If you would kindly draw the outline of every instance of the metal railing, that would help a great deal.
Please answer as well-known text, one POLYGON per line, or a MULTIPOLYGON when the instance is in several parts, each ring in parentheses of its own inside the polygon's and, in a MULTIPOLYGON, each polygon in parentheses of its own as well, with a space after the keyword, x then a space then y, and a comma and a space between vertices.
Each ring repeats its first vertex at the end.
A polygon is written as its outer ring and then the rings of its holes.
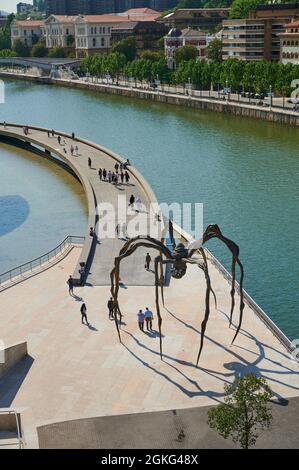
POLYGON ((4 409, 6 410, 0 410, 0 414, 5 415, 14 415, 16 421, 16 425, 15 432, 16 436, 15 438, 17 442, 10 442, 11 439, 9 437, 5 439, 3 439, 3 443, 2 444, 0 439, 0 446, 13 446, 17 445, 19 449, 23 449, 25 446, 25 441, 23 431, 21 425, 21 420, 17 412, 13 409, 8 410, 4 409), (9 442, 6 441, 8 440, 9 442))
POLYGON ((43 255, 28 262, 14 268, 4 273, 0 274, 0 288, 10 282, 14 281, 20 277, 24 277, 24 275, 34 271, 35 269, 45 267, 56 258, 57 258, 71 246, 76 245, 80 245, 84 244, 85 238, 84 236, 75 236, 69 235, 56 247, 50 251, 43 255))

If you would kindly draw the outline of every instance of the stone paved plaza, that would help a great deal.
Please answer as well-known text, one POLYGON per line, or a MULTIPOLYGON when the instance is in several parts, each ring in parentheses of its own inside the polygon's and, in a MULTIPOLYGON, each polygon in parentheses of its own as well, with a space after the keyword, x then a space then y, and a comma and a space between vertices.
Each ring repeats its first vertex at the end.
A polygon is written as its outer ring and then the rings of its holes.
POLYGON ((234 331, 229 329, 227 317, 230 305, 229 286, 214 266, 210 265, 212 283, 218 299, 218 311, 212 305, 210 321, 207 328, 204 348, 198 370, 194 366, 198 351, 200 326, 204 310, 205 281, 201 271, 196 266, 189 266, 186 276, 180 280, 172 280, 169 288, 165 288, 166 308, 162 308, 164 360, 160 360, 156 317, 153 324, 154 334, 142 333, 138 328, 136 315, 139 308, 149 307, 155 314, 154 287, 149 286, 121 288, 120 301, 124 315, 122 329, 123 345, 118 342, 114 322, 109 320, 106 306, 109 295, 108 286, 75 288, 75 298, 68 295, 66 281, 80 254, 80 248, 74 248, 68 256, 54 267, 1 293, 1 308, 0 313, 1 335, 7 345, 27 340, 29 356, 0 382, 0 407, 21 408, 26 440, 29 447, 37 447, 36 426, 72 419, 195 407, 219 403, 223 397, 223 386, 246 372, 252 372, 267 379, 277 398, 299 396, 299 365, 292 361, 285 349, 249 308, 245 307, 243 328, 234 345, 230 346, 234 331), (81 324, 81 298, 86 302, 90 327, 81 324))

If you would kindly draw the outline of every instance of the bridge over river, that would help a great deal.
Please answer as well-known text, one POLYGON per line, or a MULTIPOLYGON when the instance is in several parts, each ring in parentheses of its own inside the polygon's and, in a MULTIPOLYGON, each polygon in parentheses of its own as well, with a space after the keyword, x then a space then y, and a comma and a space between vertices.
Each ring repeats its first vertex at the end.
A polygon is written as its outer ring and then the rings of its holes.
MULTIPOLYGON (((37 152, 44 157, 51 158, 56 162, 66 164, 66 168, 73 172, 81 182, 85 190, 89 215, 84 248, 73 276, 75 280, 79 281, 80 262, 87 265, 85 276, 86 283, 93 285, 110 285, 110 274, 114 260, 124 243, 124 237, 117 237, 115 231, 118 222, 121 227, 121 236, 125 224, 127 228, 137 215, 135 211, 128 208, 129 199, 132 194, 142 201, 143 211, 139 216, 146 220, 148 230, 150 224, 157 225, 155 214, 151 209, 151 204, 158 204, 155 196, 149 185, 138 171, 130 165, 127 168, 130 178, 129 182, 121 184, 112 184, 100 179, 98 173, 99 168, 113 171, 116 163, 121 164, 126 162, 123 158, 108 150, 92 142, 60 132, 55 131, 55 136, 52 136, 52 130, 34 127, 30 127, 28 135, 24 135, 24 126, 13 124, 8 124, 0 126, 0 138, 17 145, 23 146, 28 150, 37 152), (112 230, 108 238, 101 239, 101 231, 99 227, 99 205, 105 203, 112 205, 105 217, 112 230), (97 236, 90 237, 90 227, 95 229, 97 236), (71 154, 71 147, 78 147, 78 153, 71 154), (89 157, 92 162, 90 169, 88 163, 89 157), (58 135, 61 139, 61 144, 58 143, 58 135)), ((154 285, 154 273, 144 269, 147 249, 139 249, 129 258, 124 261, 122 281, 127 285, 154 285)), ((153 259, 158 253, 149 251, 153 259)))

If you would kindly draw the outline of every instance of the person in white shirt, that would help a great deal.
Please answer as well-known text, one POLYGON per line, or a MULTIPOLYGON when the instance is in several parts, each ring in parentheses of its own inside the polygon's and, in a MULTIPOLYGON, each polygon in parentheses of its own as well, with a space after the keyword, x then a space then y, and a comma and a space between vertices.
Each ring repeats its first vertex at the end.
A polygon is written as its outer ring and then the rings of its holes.
POLYGON ((153 314, 148 308, 147 306, 146 309, 144 313, 146 324, 147 329, 148 331, 152 330, 152 326, 153 314))

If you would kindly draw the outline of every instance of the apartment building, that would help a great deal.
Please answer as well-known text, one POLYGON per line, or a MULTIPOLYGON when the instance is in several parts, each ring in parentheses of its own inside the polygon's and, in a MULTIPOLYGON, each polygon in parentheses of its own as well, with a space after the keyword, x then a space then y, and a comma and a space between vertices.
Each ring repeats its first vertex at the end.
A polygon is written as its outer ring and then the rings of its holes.
POLYGON ((285 32, 285 24, 290 22, 299 17, 299 3, 295 4, 282 4, 260 5, 255 12, 251 12, 248 19, 228 20, 223 21, 223 33, 222 37, 223 43, 223 59, 231 58, 235 58, 247 60, 280 60, 280 35, 285 32))
POLYGON ((12 48, 17 40, 20 40, 29 47, 32 47, 44 34, 44 21, 34 20, 14 20, 11 24, 11 36, 12 48))
POLYGON ((282 63, 285 64, 290 63, 299 65, 299 21, 295 21, 285 25, 285 32, 280 35, 281 47, 281 53, 280 58, 282 63))
POLYGON ((196 29, 200 28, 206 30, 211 30, 228 18, 229 14, 229 8, 191 8, 189 9, 178 9, 175 11, 170 13, 159 20, 169 27, 183 29, 189 27, 196 29))

